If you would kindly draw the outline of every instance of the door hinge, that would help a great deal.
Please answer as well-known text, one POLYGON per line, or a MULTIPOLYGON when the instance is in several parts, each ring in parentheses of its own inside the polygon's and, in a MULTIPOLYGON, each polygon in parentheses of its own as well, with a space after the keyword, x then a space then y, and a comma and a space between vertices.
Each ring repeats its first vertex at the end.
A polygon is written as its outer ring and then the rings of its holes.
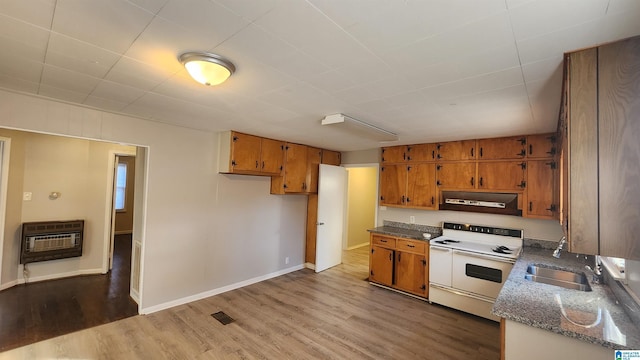
POLYGON ((233 137, 233 142, 236 142, 238 139, 238 137, 236 136, 233 137))
POLYGON ((237 165, 234 159, 233 161, 232 159, 231 164, 232 166, 236 166, 237 165))
POLYGON ((524 181, 521 181, 521 183, 517 185, 519 187, 524 189, 526 186, 526 181, 522 180, 524 181))
POLYGON ((370 271, 370 275, 373 276, 374 274, 374 272, 372 271, 370 271))
POLYGON ((424 267, 425 265, 426 267, 427 262, 426 259, 422 259, 421 261, 424 267))
POLYGON ((374 253, 374 249, 372 247, 371 251, 372 255, 374 253))
POLYGON ((524 170, 528 167, 527 166, 526 162, 521 162, 523 163, 520 163, 521 168, 524 170))
POLYGON ((419 288, 422 290, 426 290, 426 285, 424 284, 419 288))
POLYGON ((551 169, 556 169, 556 162, 554 161, 550 162, 544 163, 549 166, 550 166, 551 169))

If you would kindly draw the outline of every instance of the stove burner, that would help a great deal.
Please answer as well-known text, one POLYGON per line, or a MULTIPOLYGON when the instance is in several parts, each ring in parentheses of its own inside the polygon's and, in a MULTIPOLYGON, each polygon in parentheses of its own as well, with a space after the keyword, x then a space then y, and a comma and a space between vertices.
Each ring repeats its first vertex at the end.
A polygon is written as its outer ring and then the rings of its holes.
POLYGON ((499 246, 497 247, 492 249, 493 252, 504 254, 512 254, 513 252, 512 250, 505 246, 499 246))

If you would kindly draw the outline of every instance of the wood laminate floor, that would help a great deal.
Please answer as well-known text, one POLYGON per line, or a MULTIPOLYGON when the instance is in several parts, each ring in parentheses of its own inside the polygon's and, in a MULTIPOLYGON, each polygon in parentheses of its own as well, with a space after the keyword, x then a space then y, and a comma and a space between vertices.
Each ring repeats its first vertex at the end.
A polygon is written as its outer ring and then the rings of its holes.
POLYGON ((137 304, 129 297, 131 246, 131 235, 118 235, 114 240, 114 260, 112 272, 102 275, 89 275, 18 285, 0 292, 0 352, 61 335, 111 322, 138 314, 137 304))
POLYGON ((345 252, 344 263, 318 274, 305 269, 215 296, 148 315, 132 317, 108 324, 51 339, 0 354, 0 359, 39 359, 62 358, 85 359, 449 359, 488 359, 495 360, 499 358, 499 327, 497 323, 436 305, 371 285, 366 280, 368 273, 368 247, 345 252), (222 325, 210 315, 222 310, 236 321, 228 325, 222 325))

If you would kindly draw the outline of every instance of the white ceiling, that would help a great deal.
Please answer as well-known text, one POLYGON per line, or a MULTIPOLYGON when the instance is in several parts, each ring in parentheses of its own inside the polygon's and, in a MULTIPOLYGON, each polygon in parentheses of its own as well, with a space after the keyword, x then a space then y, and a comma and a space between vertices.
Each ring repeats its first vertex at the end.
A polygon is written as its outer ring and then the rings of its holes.
POLYGON ((559 106, 563 52, 640 34, 640 0, 627 0, 263 0, 0 0, 0 87, 180 126, 213 131, 233 129, 258 135, 344 151, 379 147, 381 143, 319 124, 326 114, 342 113, 399 134, 398 144, 513 135, 555 131, 559 106), (226 83, 215 87, 205 87, 190 79, 176 58, 186 51, 209 51, 229 58, 238 70, 226 83))

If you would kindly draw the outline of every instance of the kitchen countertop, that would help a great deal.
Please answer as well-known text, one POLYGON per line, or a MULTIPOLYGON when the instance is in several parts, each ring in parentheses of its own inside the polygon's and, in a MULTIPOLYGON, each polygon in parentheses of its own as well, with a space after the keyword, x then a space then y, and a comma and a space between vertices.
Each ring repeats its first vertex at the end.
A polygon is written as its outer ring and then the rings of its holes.
POLYGON ((563 252, 559 260, 551 256, 552 250, 529 247, 524 247, 521 256, 514 266, 493 307, 492 314, 514 321, 613 349, 640 349, 640 331, 618 303, 608 286, 595 284, 591 280, 591 273, 584 270, 585 263, 572 254, 563 252), (584 272, 590 280, 591 292, 578 291, 530 281, 525 279, 526 268, 531 263, 542 264, 554 267, 584 272))
POLYGON ((431 239, 441 235, 441 229, 439 233, 437 228, 420 230, 405 228, 394 226, 382 226, 377 228, 368 229, 368 231, 385 235, 394 236, 412 239, 417 240, 427 241, 431 240, 423 237, 423 233, 428 233, 432 234, 431 239))

